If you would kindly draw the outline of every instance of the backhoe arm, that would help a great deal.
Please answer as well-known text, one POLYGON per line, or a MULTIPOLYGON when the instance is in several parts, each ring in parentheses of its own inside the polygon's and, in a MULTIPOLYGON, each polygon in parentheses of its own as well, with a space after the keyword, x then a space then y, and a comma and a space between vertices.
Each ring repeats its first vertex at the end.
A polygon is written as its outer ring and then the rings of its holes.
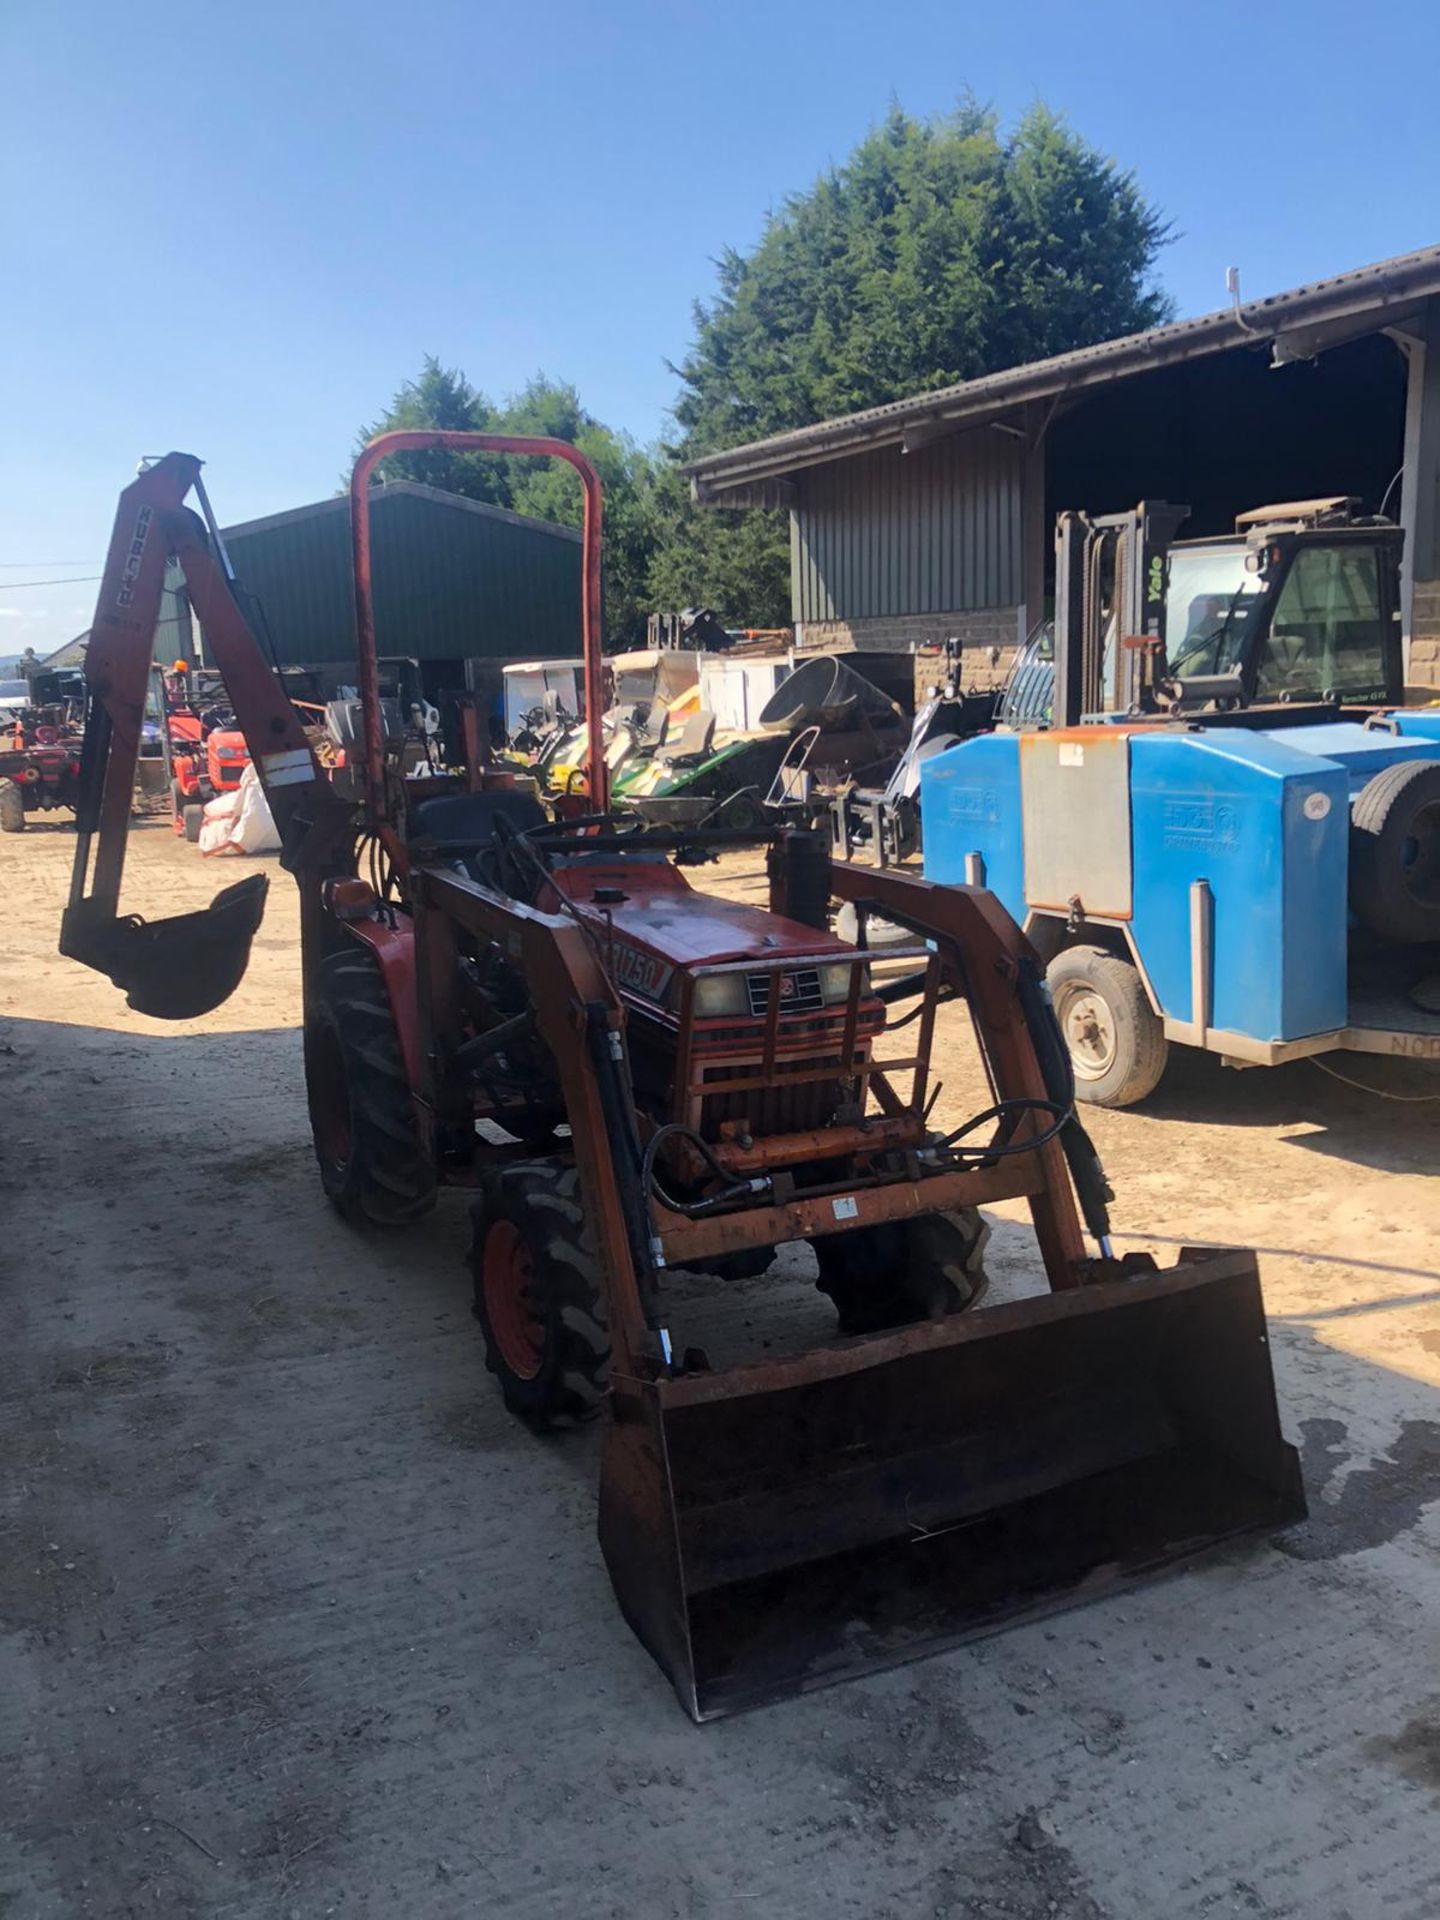
POLYGON ((77 810, 77 843, 69 903, 62 921, 60 952, 104 973, 126 990, 131 1006, 161 1018, 190 1018, 221 1003, 242 977, 264 904, 266 877, 258 873, 223 891, 206 911, 152 923, 119 913, 119 899, 146 696, 167 562, 176 558, 281 835, 283 862, 292 869, 319 826, 349 815, 321 771, 298 718, 207 542, 203 525, 184 503, 199 483, 200 460, 174 451, 141 472, 121 496, 102 579, 86 660, 87 707, 77 810))

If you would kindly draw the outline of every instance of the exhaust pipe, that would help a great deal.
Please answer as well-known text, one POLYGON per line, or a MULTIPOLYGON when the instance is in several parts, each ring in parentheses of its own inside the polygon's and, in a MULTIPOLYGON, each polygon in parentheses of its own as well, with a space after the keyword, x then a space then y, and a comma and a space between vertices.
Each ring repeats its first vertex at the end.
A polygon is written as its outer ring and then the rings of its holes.
POLYGON ((599 1539, 622 1611, 698 1722, 917 1658, 1022 1619, 1086 1601, 1243 1534, 1286 1526, 1306 1514, 1297 1456, 1280 1431, 1257 1265, 1253 1252, 1186 1250, 1175 1268, 1034 1298, 724 1373, 614 1384, 602 1468, 599 1539))

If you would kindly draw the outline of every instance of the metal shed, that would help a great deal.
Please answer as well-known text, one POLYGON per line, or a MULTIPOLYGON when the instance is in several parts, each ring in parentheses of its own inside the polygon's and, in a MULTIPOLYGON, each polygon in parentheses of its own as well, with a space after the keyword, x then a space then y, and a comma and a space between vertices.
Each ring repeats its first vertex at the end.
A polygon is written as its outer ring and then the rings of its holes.
POLYGON ((1186 536, 1228 531, 1237 512, 1277 499, 1351 493, 1401 519, 1406 531, 1403 616, 1411 683, 1440 687, 1440 248, 1432 247, 1286 292, 951 386, 701 457, 688 468, 695 499, 712 507, 788 507, 791 516, 792 606, 800 647, 908 649, 958 637, 967 652, 967 680, 1002 673, 1009 650, 1043 615, 1050 584, 1054 513, 1067 507, 1114 513, 1144 498, 1183 501, 1193 508, 1186 536))
MULTIPOLYGON (((395 480, 375 489, 373 507, 377 635, 383 656, 436 664, 468 660, 563 656, 579 652, 580 536, 575 530, 530 519, 421 484, 395 480)), ((322 668, 348 665, 355 658, 354 609, 347 500, 340 496, 223 530, 238 579, 259 601, 278 656, 284 666, 322 668)))

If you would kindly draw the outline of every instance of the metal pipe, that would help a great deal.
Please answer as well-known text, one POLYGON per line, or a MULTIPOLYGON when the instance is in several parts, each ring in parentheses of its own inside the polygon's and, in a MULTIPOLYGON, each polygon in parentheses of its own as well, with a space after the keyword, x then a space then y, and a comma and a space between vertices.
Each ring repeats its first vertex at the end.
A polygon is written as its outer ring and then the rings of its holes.
POLYGON ((236 576, 206 490, 200 476, 197 471, 193 484, 212 543, 227 582, 234 588, 236 582, 236 576))
POLYGON ((367 809, 375 822, 387 820, 383 736, 373 595, 373 564, 369 500, 369 480, 378 463, 392 453, 441 449, 563 459, 578 472, 584 491, 582 538, 582 635, 591 793, 594 811, 603 813, 608 805, 608 780, 603 748, 603 662, 601 628, 602 485, 595 467, 576 447, 550 437, 499 435, 456 430, 395 430, 378 436, 363 448, 352 471, 349 492, 356 620, 357 665, 363 712, 367 809))
POLYGON ((1207 878, 1197 878, 1190 887, 1190 922, 1192 1021, 1195 1044, 1205 1048, 1212 1019, 1213 977, 1213 895, 1207 878))

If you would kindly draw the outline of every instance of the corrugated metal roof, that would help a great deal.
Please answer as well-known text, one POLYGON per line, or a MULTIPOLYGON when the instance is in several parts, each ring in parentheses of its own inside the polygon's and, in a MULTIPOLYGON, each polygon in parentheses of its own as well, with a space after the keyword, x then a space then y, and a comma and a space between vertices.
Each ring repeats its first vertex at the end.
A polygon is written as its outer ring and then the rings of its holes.
POLYGON ((976 425, 1028 401, 1044 400, 1198 356, 1266 342, 1285 332, 1331 326, 1345 320, 1372 316, 1376 326, 1394 323, 1405 309, 1440 289, 1440 247, 1431 247, 1243 305, 1238 312, 1226 309, 1017 367, 736 447, 692 462, 686 468, 699 501, 724 503, 738 489, 751 489, 759 502, 766 486, 799 469, 839 459, 863 449, 905 442, 907 430, 960 423, 976 425))
MULTIPOLYGON (((381 656, 429 660, 574 654, 580 642, 580 539, 578 533, 415 483, 394 481, 373 491, 372 510, 377 639, 381 656)), ((222 530, 243 589, 257 598, 281 663, 317 666, 350 663, 355 653, 353 593, 347 499, 341 496, 222 530)))
MULTIPOLYGON (((188 605, 179 592, 180 578, 177 567, 167 567, 166 585, 163 590, 152 655, 157 662, 169 662, 179 654, 190 655, 193 635, 188 605)), ((91 630, 87 628, 43 660, 40 666, 51 671, 83 668, 91 630)))

